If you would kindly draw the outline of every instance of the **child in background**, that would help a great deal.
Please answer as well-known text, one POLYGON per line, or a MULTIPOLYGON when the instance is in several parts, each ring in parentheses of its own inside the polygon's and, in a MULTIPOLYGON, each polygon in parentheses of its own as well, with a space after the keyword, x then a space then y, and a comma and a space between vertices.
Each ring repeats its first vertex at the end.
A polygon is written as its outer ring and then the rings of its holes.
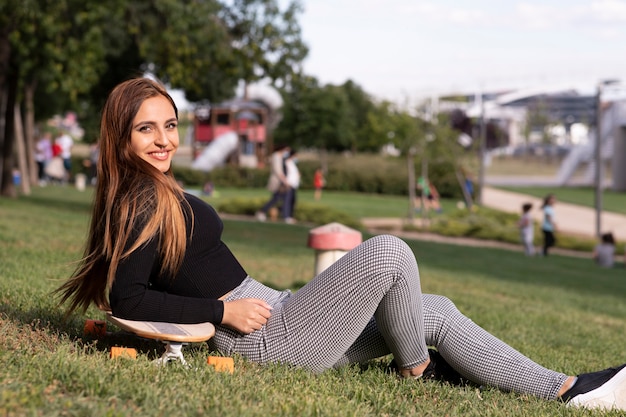
POLYGON ((605 233, 601 236, 601 242, 594 249, 593 254, 593 258, 599 266, 608 268, 612 268, 614 264, 615 248, 615 241, 613 236, 611 232, 605 233))
POLYGON ((314 196, 315 200, 319 200, 321 197, 322 193, 322 189, 325 185, 325 181, 322 170, 323 169, 319 168, 315 171, 313 183, 315 191, 314 196))
POLYGON ((520 230, 520 234, 521 240, 523 244, 526 256, 534 256, 535 250, 533 243, 534 239, 534 223, 530 214, 532 207, 532 203, 526 203, 522 205, 522 215, 518 223, 518 226, 520 230))

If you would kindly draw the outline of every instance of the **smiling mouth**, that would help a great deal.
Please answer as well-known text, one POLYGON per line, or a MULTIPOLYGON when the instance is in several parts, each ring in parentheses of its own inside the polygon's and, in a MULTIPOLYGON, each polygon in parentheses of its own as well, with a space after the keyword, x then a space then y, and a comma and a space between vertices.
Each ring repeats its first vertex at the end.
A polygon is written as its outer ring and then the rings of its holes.
POLYGON ((156 152, 150 152, 149 155, 157 159, 164 159, 168 158, 170 152, 168 151, 160 151, 156 152))

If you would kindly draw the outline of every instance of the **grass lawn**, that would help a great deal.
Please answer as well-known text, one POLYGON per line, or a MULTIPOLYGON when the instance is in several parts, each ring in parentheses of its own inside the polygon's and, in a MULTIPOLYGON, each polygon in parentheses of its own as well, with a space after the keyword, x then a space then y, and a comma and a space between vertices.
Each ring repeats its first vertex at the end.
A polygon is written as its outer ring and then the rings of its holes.
MULTIPOLYGON (((160 343, 144 341, 117 333, 98 341, 82 336, 84 318, 103 318, 94 308, 63 321, 63 311, 48 293, 72 272, 72 263, 80 257, 89 217, 90 193, 79 193, 72 188, 48 187, 16 200, 0 199, 0 415, 15 416, 127 416, 206 415, 229 416, 547 416, 589 416, 597 414, 568 408, 561 404, 486 388, 458 388, 434 382, 404 381, 384 373, 388 358, 317 375, 280 365, 262 367, 235 357, 235 375, 220 374, 205 365, 208 350, 205 343, 188 346, 184 354, 193 367, 186 369, 174 364, 159 369, 150 362, 164 350, 160 343), (140 349, 138 360, 108 359, 109 347, 117 345, 133 346, 140 349)), ((415 241, 408 241, 419 261, 424 291, 444 294, 477 323, 547 367, 567 373, 585 372, 626 362, 623 339, 626 329, 626 282, 624 269, 603 270, 587 259, 556 256, 528 259, 518 252, 415 241)), ((308 230, 305 226, 227 220, 223 238, 252 276, 272 287, 296 289, 311 278, 314 265, 314 252, 306 246, 308 230)), ((322 201, 336 201, 355 214, 377 212, 381 217, 402 208, 404 199, 375 200, 369 196, 325 194, 322 201)), ((221 190, 223 199, 230 191, 221 190)))

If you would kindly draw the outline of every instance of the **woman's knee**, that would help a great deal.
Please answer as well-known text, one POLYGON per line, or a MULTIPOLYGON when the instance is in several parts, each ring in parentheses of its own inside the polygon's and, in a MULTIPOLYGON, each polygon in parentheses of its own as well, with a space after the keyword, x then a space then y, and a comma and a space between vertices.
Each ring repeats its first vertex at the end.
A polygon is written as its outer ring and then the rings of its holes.
POLYGON ((374 253, 375 254, 388 259, 391 254, 399 254, 413 258, 414 258, 414 255, 408 244, 398 237, 391 235, 383 234, 371 238, 366 242, 371 245, 374 253))
POLYGON ((460 313, 454 302, 447 297, 446 296, 430 294, 424 294, 423 300, 424 304, 424 308, 442 317, 452 317, 452 316, 460 313))

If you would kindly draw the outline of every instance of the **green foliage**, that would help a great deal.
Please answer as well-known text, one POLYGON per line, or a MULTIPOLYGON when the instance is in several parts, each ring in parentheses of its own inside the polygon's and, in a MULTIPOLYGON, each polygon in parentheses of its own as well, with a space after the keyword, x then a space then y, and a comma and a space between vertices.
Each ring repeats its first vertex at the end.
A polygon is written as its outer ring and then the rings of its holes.
MULTIPOLYGON (((343 155, 336 155, 328 158, 326 163, 327 167, 325 191, 344 191, 393 195, 408 195, 408 187, 406 163, 404 158, 386 157, 371 154, 343 155)), ((174 172, 177 179, 187 186, 200 188, 205 182, 212 181, 215 186, 224 187, 265 187, 270 173, 267 168, 256 169, 227 166, 219 168, 207 173, 182 166, 174 166, 174 172)), ((429 165, 429 177, 436 186, 443 198, 462 198, 462 193, 454 172, 454 166, 449 162, 445 161, 440 163, 429 165)), ((301 189, 306 190, 313 188, 313 176, 316 169, 320 167, 321 162, 313 159, 302 159, 298 164, 301 175, 301 189)), ((416 171, 420 170, 420 159, 416 156, 416 171)))
MULTIPOLYGON (((483 207, 474 206, 472 210, 460 209, 432 218, 428 231, 447 236, 466 237, 519 244, 520 240, 518 224, 519 216, 515 214, 507 213, 483 207)), ((597 243, 595 239, 559 234, 556 243, 556 247, 571 250, 590 253, 597 243)), ((535 224, 535 245, 541 245, 542 237, 539 225, 535 224)), ((618 251, 622 249, 618 247, 618 251)))
POLYGON ((308 48, 301 38, 301 31, 297 21, 297 15, 302 12, 302 5, 297 1, 290 1, 283 11, 280 7, 281 3, 275 0, 234 0, 227 2, 222 2, 222 7, 218 16, 227 29, 230 40, 234 46, 233 51, 237 58, 238 71, 242 80, 250 82, 265 78, 285 86, 293 76, 308 53, 308 48))
POLYGON ((269 176, 269 171, 267 168, 261 169, 253 169, 235 166, 228 166, 218 168, 209 172, 200 171, 188 167, 174 166, 173 170, 176 179, 188 187, 192 187, 201 188, 206 182, 212 182, 215 187, 258 188, 265 187, 269 176))
MULTIPOLYGON (((298 202, 295 210, 294 217, 300 222, 311 224, 320 225, 337 222, 352 228, 361 229, 362 225, 360 221, 346 213, 323 204, 307 202, 298 202)), ((267 200, 259 198, 253 199, 243 197, 221 200, 216 206, 217 210, 222 213, 245 215, 252 216, 260 209, 267 200)))
POLYGON ((472 237, 480 239, 500 241, 512 243, 519 243, 519 230, 517 226, 518 216, 514 214, 505 213, 490 209, 476 206, 471 210, 459 209, 447 214, 442 215, 437 217, 432 220, 429 230, 435 233, 450 236, 472 237))

